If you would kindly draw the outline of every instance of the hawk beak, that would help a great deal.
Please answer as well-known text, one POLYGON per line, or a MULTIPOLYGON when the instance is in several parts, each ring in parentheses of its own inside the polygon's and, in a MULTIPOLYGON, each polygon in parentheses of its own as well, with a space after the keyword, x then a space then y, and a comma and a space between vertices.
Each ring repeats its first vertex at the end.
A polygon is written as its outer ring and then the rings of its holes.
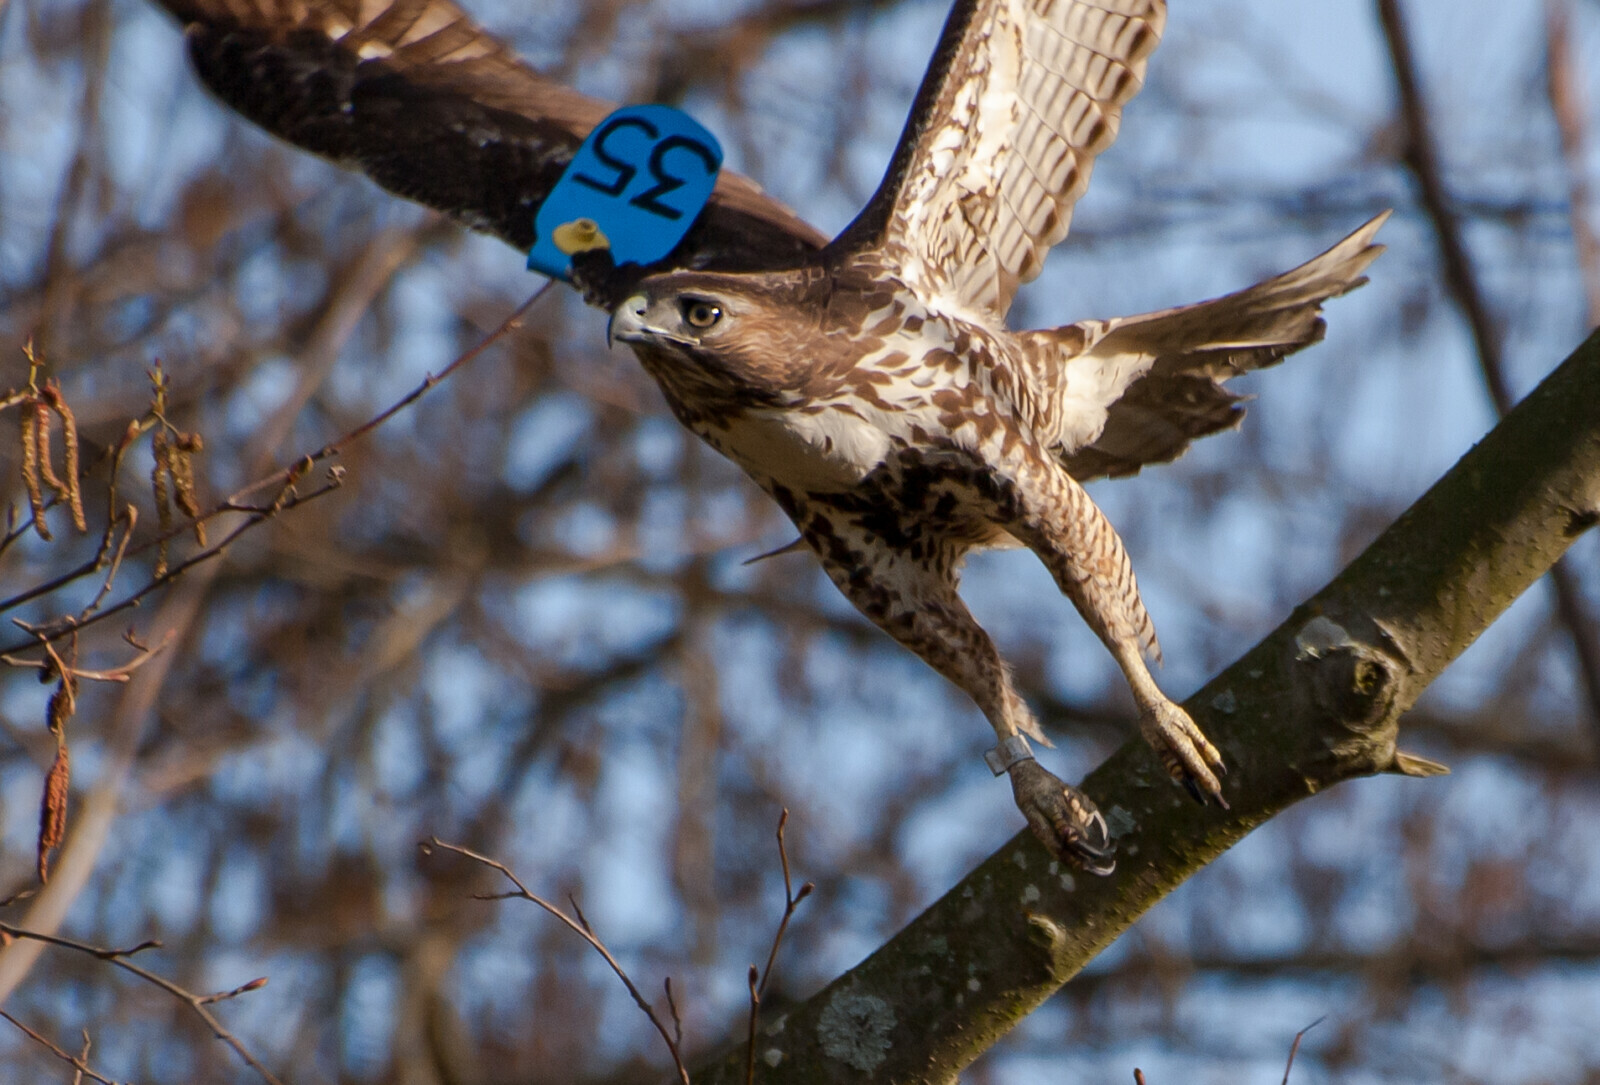
POLYGON ((608 350, 618 340, 626 342, 641 340, 651 328, 644 322, 648 309, 648 300, 644 294, 635 294, 627 299, 615 309, 608 323, 607 334, 608 350))

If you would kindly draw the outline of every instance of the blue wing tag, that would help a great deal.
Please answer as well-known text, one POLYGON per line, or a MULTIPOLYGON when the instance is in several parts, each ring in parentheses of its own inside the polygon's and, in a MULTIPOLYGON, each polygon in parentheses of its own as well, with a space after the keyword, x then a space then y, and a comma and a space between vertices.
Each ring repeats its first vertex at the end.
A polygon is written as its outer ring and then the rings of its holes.
POLYGON ((626 106, 612 113, 591 132, 535 215, 536 242, 529 254, 528 268, 555 278, 570 279, 572 253, 608 247, 616 264, 649 264, 666 256, 683 239, 712 193, 722 160, 722 149, 711 133, 684 112, 664 105, 626 106))

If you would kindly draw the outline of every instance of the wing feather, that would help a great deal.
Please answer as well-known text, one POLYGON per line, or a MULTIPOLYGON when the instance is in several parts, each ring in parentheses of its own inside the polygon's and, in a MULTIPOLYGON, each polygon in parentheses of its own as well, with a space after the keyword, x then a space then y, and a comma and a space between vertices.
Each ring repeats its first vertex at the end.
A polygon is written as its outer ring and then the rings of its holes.
MULTIPOLYGON (((191 57, 203 81, 225 103, 282 139, 365 173, 390 192, 421 202, 525 251, 533 244, 533 217, 586 135, 614 107, 541 76, 448 0, 160 0, 187 28, 191 57)), ((707 208, 682 244, 660 265, 747 270, 795 264, 821 247, 826 238, 747 178, 725 170, 707 208)))
POLYGON ((1020 283, 1037 276, 1048 249, 1067 235, 1074 201, 1086 190, 1094 158, 1115 140, 1123 107, 1141 87, 1146 64, 1165 23, 1165 0, 960 0, 952 11, 889 170, 869 205, 829 248, 834 258, 883 253, 898 267, 902 280, 931 300, 986 318, 1003 318, 1020 283))
POLYGON ((1058 343, 1070 356, 1035 374, 1041 386, 1055 388, 1060 457, 1071 475, 1080 480, 1136 474, 1143 466, 1177 459, 1195 439, 1237 426, 1244 416, 1243 397, 1226 390, 1226 380, 1268 366, 1321 339, 1326 328, 1320 314, 1323 303, 1365 284, 1364 272, 1384 249, 1373 238, 1390 214, 1386 211, 1302 266, 1225 297, 1158 312, 1027 334, 1031 340, 1058 343))

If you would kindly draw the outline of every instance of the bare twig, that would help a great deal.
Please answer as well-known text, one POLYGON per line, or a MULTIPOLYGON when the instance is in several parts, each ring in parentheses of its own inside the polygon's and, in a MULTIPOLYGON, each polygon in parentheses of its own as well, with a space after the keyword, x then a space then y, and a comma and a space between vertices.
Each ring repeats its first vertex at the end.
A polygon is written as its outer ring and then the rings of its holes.
MULTIPOLYGON (((168 674, 173 653, 166 653, 136 681, 126 684, 107 731, 98 780, 84 798, 75 828, 58 855, 52 882, 29 907, 28 918, 34 929, 57 930, 75 896, 83 890, 119 811, 119 799, 154 711, 155 702, 168 674)), ((256 432, 256 448, 242 457, 251 474, 261 474, 313 384, 322 379, 341 345, 353 331, 359 312, 374 298, 399 266, 392 242, 373 243, 380 258, 370 261, 371 273, 352 275, 317 323, 306 354, 313 362, 302 375, 297 397, 282 405, 256 432)), ((213 561, 174 584, 153 622, 157 627, 181 632, 193 626, 220 565, 213 561)), ((13 991, 28 973, 43 947, 37 942, 21 942, 0 948, 0 1002, 13 991)), ((280 473, 287 478, 265 515, 281 511, 293 501, 311 500, 338 484, 338 468, 331 470, 329 484, 320 491, 300 498, 291 485, 302 469, 297 464, 280 473)), ((73 633, 110 612, 102 612, 74 627, 73 633)), ((194 558, 192 566, 217 554, 220 550, 194 558)), ((137 605, 140 599, 125 600, 118 608, 137 605)))
MULTIPOLYGON (((84 619, 97 610, 112 590, 138 521, 138 511, 136 506, 130 504, 125 507, 122 517, 110 517, 100 549, 95 558, 96 566, 108 568, 106 575, 97 594, 80 613, 80 620, 84 619), (125 521, 126 526, 112 553, 112 546, 118 524, 125 521)), ((112 490, 115 484, 113 479, 112 490)))
MULTIPOLYGON (((123 640, 139 653, 129 662, 118 667, 106 669, 86 669, 63 663, 58 659, 34 660, 22 659, 8 654, 0 655, 0 661, 10 666, 20 668, 31 668, 58 673, 63 669, 77 679, 117 683, 128 682, 134 673, 171 644, 174 635, 170 630, 154 648, 139 642, 130 631, 124 634, 123 640)), ((18 619, 13 619, 13 623, 30 632, 36 632, 32 627, 18 619)), ((48 642, 43 642, 50 654, 54 656, 48 642)), ((47 675, 41 680, 49 680, 47 675)))
POLYGON ((764 994, 786 929, 799 904, 815 890, 815 884, 809 881, 803 884, 797 892, 793 891, 791 875, 786 849, 784 834, 789 811, 785 808, 781 811, 776 836, 784 884, 786 902, 784 914, 776 931, 763 974, 759 993, 764 994))
POLYGON ((168 993, 188 1006, 211 1030, 214 1036, 225 1043, 269 1085, 282 1085, 281 1081, 266 1068, 206 1007, 210 1004, 229 999, 264 986, 267 978, 259 978, 227 992, 208 994, 196 994, 166 978, 133 963, 128 958, 147 949, 160 948, 161 942, 149 940, 128 949, 108 949, 62 937, 33 931, 0 921, 0 932, 14 938, 26 939, 73 950, 108 962, 133 974, 168 993))
POLYGON ((1326 1015, 1320 1017, 1304 1028, 1297 1032, 1291 1045, 1281 1085, 1288 1085, 1290 1074, 1302 1039, 1313 1029, 1326 1020, 1326 1015))
POLYGON ((682 1023, 680 1014, 673 994, 671 976, 664 978, 664 989, 669 1011, 674 1027, 674 1039, 681 1050, 683 1041, 682 1023))
POLYGON ((81 1081, 84 1076, 106 1085, 120 1085, 114 1079, 108 1078, 93 1070, 87 1063, 88 1037, 85 1031, 85 1052, 83 1056, 75 1056, 67 1052, 48 1039, 7 1012, 0 1010, 0 1016, 8 1021, 34 1041, 49 1051, 56 1057, 74 1067, 75 1071, 75 1081, 81 1081))
POLYGON ((752 964, 748 968, 747 980, 749 999, 748 1028, 747 1035, 745 1085, 753 1085, 755 1072, 755 1048, 760 1006, 759 974, 756 966, 752 964))
POLYGON ((1460 225, 1444 183, 1428 109, 1422 94, 1417 67, 1398 0, 1377 0, 1379 15, 1396 77, 1405 132, 1402 159, 1418 183, 1421 202, 1437 236, 1447 289, 1468 322, 1475 345, 1482 377, 1498 416, 1504 416, 1515 402, 1504 374, 1500 336, 1485 301, 1485 295, 1463 239, 1460 225))
MULTIPOLYGON (((1288 1085, 1290 1075, 1300 1044, 1305 1035, 1324 1021, 1327 1017, 1323 1015, 1309 1025, 1297 1032, 1291 1045, 1283 1078, 1282 1085, 1288 1085)), ((1147 1085, 1145 1076, 1141 1068, 1135 1068, 1133 1072, 1136 1085, 1147 1085)))
MULTIPOLYGON (((475 895, 479 900, 523 899, 535 904, 582 938, 603 958, 660 1035, 670 1054, 679 1079, 685 1085, 691 1085, 687 1068, 681 1057, 681 1031, 676 1039, 627 973, 592 929, 576 902, 569 897, 573 911, 571 915, 549 901, 529 891, 526 886, 506 865, 463 846, 451 844, 432 837, 418 845, 426 855, 436 848, 456 854, 497 871, 516 888, 504 893, 475 895)), ((676 1029, 681 1029, 670 995, 669 989, 669 1004, 676 1029)))
MULTIPOLYGON (((93 1045, 87 1028, 83 1028, 81 1032, 83 1043, 82 1050, 78 1058, 86 1064, 93 1045)), ((85 1071, 82 1067, 75 1072, 72 1085, 81 1085, 85 1071)))
POLYGON ((746 1085, 753 1085, 755 1072, 755 1046, 761 1001, 772 973, 776 958, 788 925, 799 905, 815 888, 814 883, 807 881, 796 893, 793 888, 784 835, 789 812, 785 807, 779 816, 776 837, 784 884, 785 909, 773 939, 764 971, 759 972, 754 964, 749 967, 748 982, 750 1003, 747 1040, 746 1085))
POLYGON ((301 460, 295 466, 257 480, 236 491, 228 501, 238 502, 251 493, 281 485, 287 480, 290 471, 306 469, 324 460, 338 455, 347 447, 384 424, 395 415, 413 404, 464 365, 478 356, 492 344, 518 326, 523 316, 549 291, 555 280, 550 280, 543 285, 497 327, 479 342, 457 357, 436 375, 428 375, 421 384, 392 406, 301 460))
MULTIPOLYGON (((310 493, 300 495, 294 487, 317 463, 337 455, 411 405, 518 325, 521 318, 551 287, 548 281, 494 330, 392 406, 331 443, 276 472, 243 487, 213 507, 182 524, 168 525, 153 539, 131 548, 126 537, 116 551, 115 563, 154 547, 163 549, 171 539, 225 514, 245 514, 247 520, 219 541, 152 577, 144 586, 106 610, 88 614, 102 603, 116 569, 114 565, 103 589, 79 621, 42 627, 37 640, 54 640, 136 606, 151 593, 167 585, 197 565, 222 555, 239 537, 264 521, 336 490, 344 477, 339 469, 332 470, 325 485, 310 493), (274 497, 264 506, 243 503, 248 495, 273 487, 274 497)), ((0 613, 60 589, 105 567, 105 555, 110 549, 104 542, 96 558, 43 583, 0 601, 0 613)), ((158 491, 158 511, 166 507, 160 493, 170 472, 164 473, 158 468, 153 479, 158 491)), ((0 655, 18 652, 37 642, 0 646, 0 655)), ((42 513, 48 503, 42 503, 28 523, 43 526, 42 513)), ((166 431, 158 426, 158 437, 166 431)))
MULTIPOLYGON (((1443 179, 1429 112, 1421 90, 1417 67, 1398 0, 1377 0, 1378 12, 1394 68, 1406 132, 1403 160, 1419 185, 1421 203, 1433 227, 1439 245, 1446 288, 1470 327, 1483 379, 1498 416, 1503 417, 1515 403, 1505 374, 1502 334, 1491 313, 1443 179)), ((1581 588, 1568 560, 1561 561, 1549 571, 1555 594, 1557 619, 1566 630, 1578 658, 1580 683, 1587 698, 1594 741, 1600 749, 1600 631, 1585 611, 1581 588)))
MULTIPOLYGON (((8 654, 23 650, 38 642, 53 641, 82 630, 139 605, 150 594, 170 584, 192 568, 223 555, 238 538, 261 523, 284 511, 300 506, 336 490, 341 483, 331 476, 326 484, 307 494, 294 493, 291 482, 272 505, 253 510, 241 524, 219 541, 173 566, 112 606, 96 612, 80 621, 71 619, 35 629, 35 641, 0 646, 0 653, 8 654)), ((55 590, 95 570, 92 561, 53 580, 0 602, 0 612, 55 590)), ((131 549, 135 554, 151 544, 131 549)), ((184 524, 174 530, 184 531, 190 528, 184 524)))

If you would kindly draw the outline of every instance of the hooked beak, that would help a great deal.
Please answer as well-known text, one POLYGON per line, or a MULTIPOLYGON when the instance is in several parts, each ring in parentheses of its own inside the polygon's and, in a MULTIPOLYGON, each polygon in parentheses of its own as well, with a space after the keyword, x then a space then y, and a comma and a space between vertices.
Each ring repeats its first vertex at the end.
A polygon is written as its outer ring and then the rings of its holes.
POLYGON ((651 333, 660 331, 651 327, 644 321, 648 308, 648 300, 644 294, 635 294, 628 298, 615 309, 608 323, 607 332, 608 350, 618 340, 626 342, 643 340, 651 333))

